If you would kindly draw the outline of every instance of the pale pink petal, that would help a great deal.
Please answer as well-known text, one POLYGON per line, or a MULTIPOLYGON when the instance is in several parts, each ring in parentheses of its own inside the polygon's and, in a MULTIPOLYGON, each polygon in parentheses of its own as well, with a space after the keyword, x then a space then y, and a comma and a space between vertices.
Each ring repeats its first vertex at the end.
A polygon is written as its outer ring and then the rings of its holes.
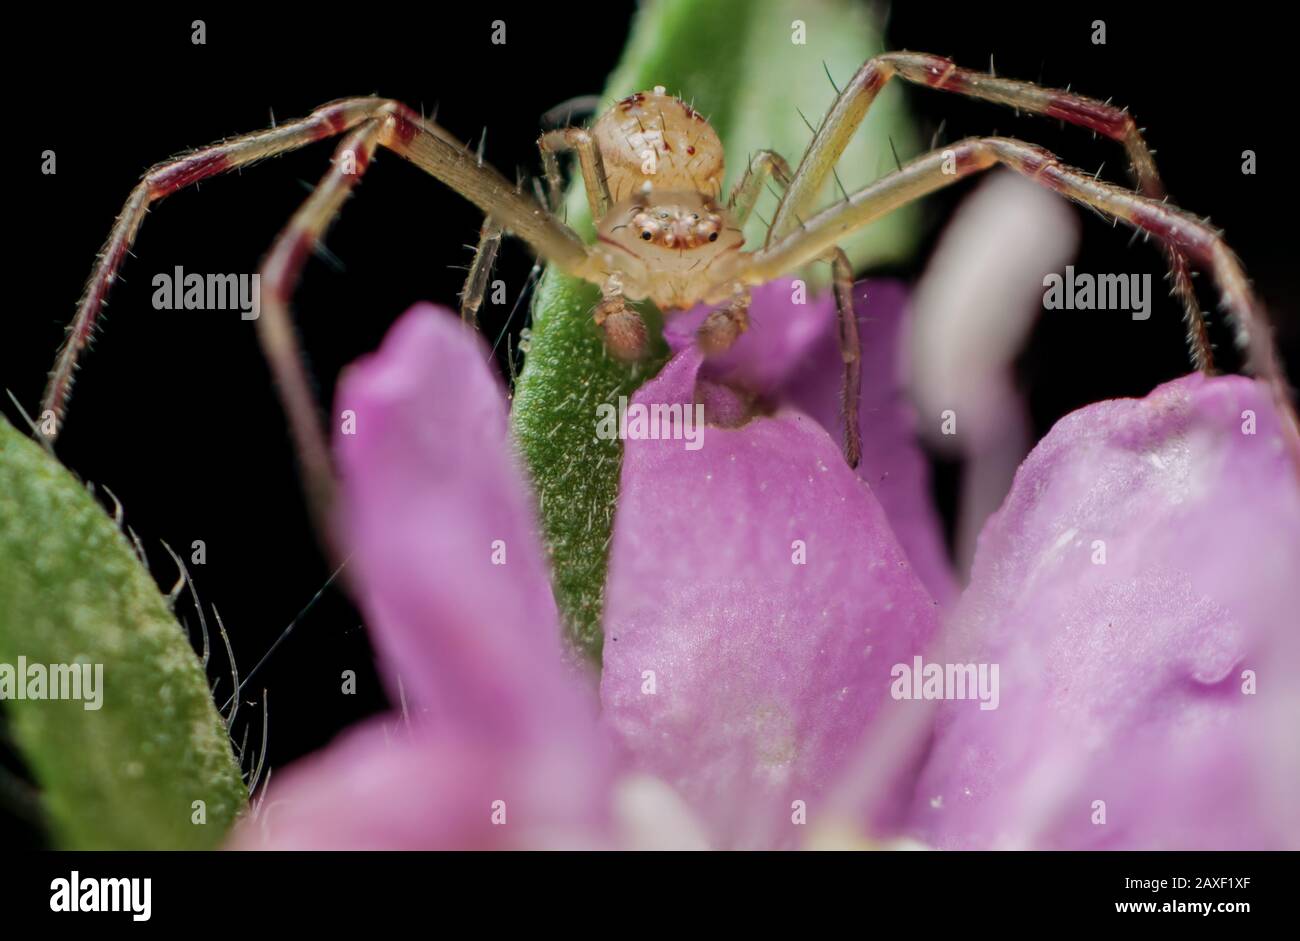
MULTIPOLYGON (((857 475, 870 486, 918 573, 935 598, 945 605, 955 597, 957 588, 931 493, 929 464, 918 443, 915 416, 904 394, 903 326, 908 310, 907 290, 901 282, 883 279, 857 283, 854 293, 862 351, 862 380, 859 427, 863 448, 857 475)), ((760 397, 765 403, 798 407, 819 422, 836 442, 843 440, 842 395, 843 373, 834 300, 829 291, 812 294, 799 281, 781 280, 754 288, 750 329, 728 352, 705 363, 701 376, 760 397)), ((690 346, 697 326, 711 308, 702 306, 670 319, 664 333, 675 352, 690 346)))
POLYGON ((230 848, 292 850, 587 849, 609 845, 609 781, 594 770, 588 754, 570 751, 562 742, 539 748, 503 748, 485 739, 439 737, 426 729, 405 727, 399 717, 389 717, 347 730, 336 742, 276 775, 266 793, 236 831, 230 848))
MULTIPOLYGON (((922 650, 937 621, 937 606, 918 580, 872 491, 847 468, 836 443, 817 422, 794 410, 783 409, 734 429, 707 427, 700 450, 687 450, 682 440, 627 440, 607 591, 602 697, 607 720, 637 766, 661 777, 685 797, 718 847, 796 846, 808 830, 797 822, 801 800, 811 826, 823 808, 823 796, 887 693, 891 664, 922 650)), ((636 395, 635 403, 693 403, 700 355, 686 349, 636 395)))
POLYGON ((315 848, 392 848, 585 847, 608 839, 614 765, 596 718, 592 681, 567 662, 546 571, 535 535, 531 503, 508 440, 505 396, 481 339, 449 311, 420 304, 391 329, 380 350, 350 368, 339 394, 342 521, 350 579, 396 698, 398 681, 412 703, 413 721, 373 722, 276 776, 256 818, 244 821, 233 839, 236 847, 315 848))
POLYGON ((910 832, 934 846, 951 847, 1133 848, 1300 848, 1300 794, 1296 781, 1300 704, 1293 692, 1300 665, 1295 626, 1300 600, 1300 491, 1267 389, 1246 378, 1190 376, 1162 386, 1145 399, 1103 402, 1064 418, 1027 458, 1003 507, 982 533, 970 587, 957 611, 945 660, 1000 665, 1000 704, 989 712, 970 701, 942 703, 935 741, 915 795, 910 832), (1253 671, 1258 690, 1250 695, 1247 671, 1253 671))
MULTIPOLYGON (((943 539, 942 526, 934 505, 929 462, 919 445, 915 412, 904 392, 906 381, 903 341, 910 305, 906 287, 899 281, 882 279, 859 282, 854 290, 862 352, 862 385, 858 417, 863 452, 857 475, 868 484, 888 515, 889 522, 920 577, 937 601, 946 606, 956 598, 957 584, 943 539)), ((832 325, 823 331, 815 348, 787 384, 787 400, 819 421, 837 441, 842 439, 842 372, 841 357, 831 309, 832 325)))
POLYGON ((342 514, 350 576, 395 697, 398 674, 409 697, 439 721, 496 736, 545 736, 573 722, 573 713, 581 708, 578 681, 565 667, 555 605, 535 529, 532 504, 508 437, 506 397, 482 339, 449 311, 418 304, 392 328, 379 351, 351 366, 342 380, 337 411, 355 413, 355 435, 341 434, 336 439, 342 478, 342 514))

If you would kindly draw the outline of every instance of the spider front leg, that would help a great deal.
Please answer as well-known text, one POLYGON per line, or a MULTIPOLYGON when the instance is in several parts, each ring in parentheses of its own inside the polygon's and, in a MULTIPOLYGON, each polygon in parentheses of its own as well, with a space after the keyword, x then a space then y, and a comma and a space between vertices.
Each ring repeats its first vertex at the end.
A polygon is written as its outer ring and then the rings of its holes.
MULTIPOLYGON (((832 285, 835 297, 840 348, 845 369, 842 387, 843 444, 846 461, 850 467, 857 468, 861 455, 861 441, 858 417, 861 380, 861 350, 857 322, 852 299, 853 277, 851 263, 842 249, 835 247, 825 256, 832 266, 832 285)), ((754 208, 764 186, 771 180, 785 188, 791 180, 790 168, 783 157, 771 150, 761 150, 751 160, 742 178, 733 189, 728 200, 728 206, 738 226, 743 227, 754 208)), ((707 335, 701 329, 701 345, 717 343, 732 334, 727 324, 748 323, 742 314, 725 313, 711 327, 707 335)), ((747 310, 749 294, 745 292, 743 306, 747 310)))
POLYGON ((1240 346, 1247 354, 1247 367, 1270 386, 1283 421, 1288 426, 1287 445, 1300 469, 1300 436, 1288 385, 1273 345, 1264 311, 1255 297, 1238 259, 1217 231, 1198 218, 1164 202, 1096 179, 1090 174, 1062 164, 1050 151, 1018 140, 1005 138, 967 139, 922 156, 806 221, 802 227, 758 252, 738 256, 717 275, 719 288, 736 280, 751 285, 765 283, 822 256, 846 236, 902 206, 973 174, 1001 164, 1056 192, 1157 238, 1163 245, 1175 249, 1212 274, 1240 346))
POLYGON ((495 224, 527 242, 539 256, 574 277, 597 281, 601 270, 577 235, 535 201, 523 195, 444 130, 397 102, 375 98, 351 99, 324 106, 305 119, 217 144, 152 169, 132 192, 95 267, 48 384, 43 407, 62 419, 78 355, 87 343, 117 271, 138 232, 149 204, 191 183, 349 130, 331 169, 274 244, 262 266, 263 305, 256 327, 284 405, 302 466, 305 487, 316 525, 327 545, 331 542, 328 522, 333 483, 329 451, 289 315, 288 300, 304 262, 381 145, 406 158, 478 206, 495 224))
MULTIPOLYGON (((767 245, 788 235, 815 212, 815 204, 845 147, 884 85, 896 76, 909 82, 1054 118, 1089 129, 1122 144, 1130 161, 1130 170, 1142 195, 1161 200, 1166 194, 1150 151, 1133 117, 1125 110, 1085 96, 961 68, 945 57, 921 53, 893 52, 877 56, 864 63, 832 105, 798 167, 772 222, 767 245)), ((1174 291, 1183 306, 1189 349, 1195 367, 1205 372, 1213 369, 1212 350, 1204 319, 1192 286, 1186 254, 1177 245, 1165 242, 1164 247, 1174 291)))
POLYGON ((460 314, 463 321, 477 328, 477 314, 481 306, 504 233, 503 229, 488 215, 481 225, 479 241, 460 296, 461 300, 460 314))
MULTIPOLYGON (((289 302, 307 256, 335 219, 344 200, 370 164, 376 146, 384 145, 448 184, 488 213, 463 300, 475 311, 504 227, 497 219, 505 220, 513 233, 525 238, 539 253, 569 273, 589 277, 586 249, 572 232, 511 186, 500 176, 431 123, 413 123, 408 113, 391 111, 357 129, 340 146, 333 166, 276 240, 262 267, 264 294, 258 333, 283 403, 302 468, 304 486, 317 528, 327 544, 333 543, 329 520, 335 486, 327 439, 322 430, 318 409, 293 332, 289 302)), ((617 320, 624 334, 630 330, 622 320, 617 320)))
POLYGON ((750 161, 741 179, 734 187, 728 199, 728 208, 737 226, 743 228, 753 211, 764 187, 771 180, 783 187, 788 186, 791 178, 791 172, 788 164, 783 157, 771 150, 760 150, 750 161))
POLYGON ((604 217, 611 204, 611 198, 603 162, 600 151, 592 134, 583 128, 569 127, 547 132, 538 139, 538 146, 542 157, 552 212, 558 213, 562 204, 562 180, 556 155, 569 150, 576 152, 592 219, 595 223, 604 217))

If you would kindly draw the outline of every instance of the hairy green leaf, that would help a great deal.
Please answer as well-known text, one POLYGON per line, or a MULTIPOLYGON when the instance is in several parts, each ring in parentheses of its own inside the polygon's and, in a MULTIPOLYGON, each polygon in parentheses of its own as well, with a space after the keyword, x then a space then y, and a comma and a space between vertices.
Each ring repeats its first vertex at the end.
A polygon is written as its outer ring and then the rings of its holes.
POLYGON ((87 709, 87 689, 82 700, 17 698, 17 688, 0 687, 6 699, 1 706, 19 750, 39 785, 44 815, 56 845, 67 848, 104 849, 208 848, 217 845, 246 803, 246 794, 224 725, 213 704, 204 671, 176 620, 124 535, 82 485, 45 450, 0 419, 0 669, 12 680, 22 657, 27 665, 92 665, 103 665, 98 709, 87 709), (195 823, 197 800, 204 803, 206 824, 195 823))

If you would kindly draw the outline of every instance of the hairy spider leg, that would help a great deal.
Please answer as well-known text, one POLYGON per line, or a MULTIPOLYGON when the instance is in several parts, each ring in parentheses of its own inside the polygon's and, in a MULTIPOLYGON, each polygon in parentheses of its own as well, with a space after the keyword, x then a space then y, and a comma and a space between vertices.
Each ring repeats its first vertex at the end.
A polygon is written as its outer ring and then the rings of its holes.
POLYGON ((727 205, 736 224, 743 228, 753 211, 764 187, 771 180, 783 187, 788 186, 792 176, 789 165, 782 156, 771 150, 763 149, 753 155, 740 181, 735 184, 729 196, 727 205))
POLYGON ((41 407, 55 417, 54 433, 46 437, 46 446, 52 446, 64 419, 78 359, 92 337, 107 296, 151 204, 187 186, 228 171, 344 133, 369 120, 379 121, 378 143, 406 157, 480 207, 502 227, 530 244, 535 252, 574 276, 591 278, 587 248, 573 231, 551 216, 541 205, 521 194, 491 167, 482 165, 466 147, 441 128, 398 102, 379 98, 352 98, 325 104, 306 117, 265 130, 231 138, 162 163, 148 170, 129 196, 101 249, 47 383, 41 407))
POLYGON ((481 226, 479 239, 460 297, 461 301, 460 312, 463 321, 477 328, 477 315, 485 295, 493 267, 497 257, 504 232, 491 216, 486 216, 481 226))
POLYGON ((347 135, 337 148, 331 168, 276 238, 261 265, 262 314, 256 322, 259 341, 282 402, 299 461, 305 494, 318 532, 327 546, 334 547, 329 516, 336 486, 327 439, 322 430, 316 398, 293 325, 289 304, 306 260, 338 214, 343 203, 369 166, 384 129, 381 121, 372 119, 347 135))
MULTIPOLYGON (((843 421, 843 447, 846 461, 850 467, 857 468, 861 457, 861 439, 858 415, 861 384, 861 348, 852 292, 854 281, 852 267, 846 252, 835 246, 823 258, 832 265, 832 284, 836 307, 840 350, 845 367, 841 391, 841 413, 843 421)), ((782 187, 787 186, 792 176, 787 161, 772 150, 761 150, 753 156, 741 179, 733 188, 727 203, 736 223, 743 227, 754 208, 764 186, 771 181, 782 187)))
POLYGON ((1174 246, 1213 277, 1241 347, 1247 352, 1249 368, 1270 386, 1286 430, 1287 446, 1300 469, 1300 436, 1287 382, 1278 360, 1262 306, 1255 297, 1239 261, 1218 231, 1198 218, 1164 202, 1094 178, 1092 174, 1067 166, 1046 149, 1008 137, 969 138, 919 157, 806 221, 802 226, 760 251, 732 257, 723 265, 710 292, 721 295, 736 280, 749 285, 762 284, 823 256, 848 234, 909 203, 968 176, 1001 164, 1064 196, 1174 246))
MULTIPOLYGON (((1122 144, 1130 162, 1130 170, 1142 195, 1159 200, 1167 196, 1151 152, 1131 114, 1110 104, 1070 92, 961 68, 945 57, 921 53, 893 52, 877 56, 864 63, 834 101, 801 161, 770 228, 767 245, 787 235, 816 211, 815 203, 843 151, 881 89, 895 75, 908 82, 995 103, 1084 127, 1122 144)), ((1183 306, 1189 352, 1195 368, 1208 372, 1213 369, 1212 351, 1206 325, 1191 282, 1187 258, 1179 246, 1167 241, 1162 244, 1176 296, 1183 306)))
POLYGON ((542 158, 552 212, 559 214, 562 203, 562 182, 557 157, 558 153, 570 151, 576 152, 593 223, 598 223, 610 209, 611 198, 602 156, 593 136, 589 131, 575 126, 545 132, 538 140, 538 147, 542 158))

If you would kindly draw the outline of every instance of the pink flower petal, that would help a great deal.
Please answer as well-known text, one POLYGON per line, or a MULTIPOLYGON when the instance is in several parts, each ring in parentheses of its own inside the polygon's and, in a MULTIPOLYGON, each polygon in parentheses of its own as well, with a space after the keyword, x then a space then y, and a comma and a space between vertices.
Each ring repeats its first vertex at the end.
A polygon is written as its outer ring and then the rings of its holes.
MULTIPOLYGON (((866 482, 887 513, 889 523, 920 577, 935 599, 945 606, 956 599, 957 586, 931 493, 929 463, 919 444, 915 412, 903 391, 906 383, 902 340, 909 307, 907 290, 901 282, 884 279, 857 283, 854 292, 862 351, 862 389, 859 406, 859 426, 863 449, 857 475, 866 482)), ((787 400, 819 421, 836 440, 842 439, 842 364, 832 309, 827 312, 832 322, 787 384, 787 400)))
MULTIPOLYGON (((931 496, 929 464, 919 445, 914 414, 904 395, 903 323, 907 313, 907 290, 901 282, 883 279, 857 283, 854 294, 862 349, 862 381, 859 428, 864 449, 857 473, 872 489, 920 577, 937 600, 945 604, 956 598, 957 586, 931 496)), ((778 404, 798 407, 820 423, 835 441, 842 441, 842 365, 833 296, 827 291, 805 297, 805 303, 795 303, 797 282, 782 279, 753 289, 750 330, 726 353, 705 363, 702 377, 732 386, 778 404)), ((691 346, 695 329, 713 307, 701 306, 669 319, 664 334, 674 352, 691 346)))
MULTIPOLYGON (((816 821, 822 795, 887 694, 891 664, 920 652, 937 622, 937 608, 910 566, 872 492, 844 464, 838 445, 819 424, 799 412, 785 408, 735 429, 706 427, 701 449, 690 452, 680 440, 627 440, 608 580, 602 692, 606 718, 636 764, 674 786, 695 810, 718 847, 795 846, 808 830, 794 823, 795 801, 804 801, 809 825, 816 821), (802 542, 807 563, 794 564, 802 542)), ((684 351, 634 397, 635 403, 691 403, 701 359, 694 349, 684 351)))
POLYGON ((1300 491, 1267 389, 1242 377, 1188 377, 1163 385, 1145 399, 1103 402, 1064 418, 1024 461, 1006 502, 981 535, 969 590, 957 610, 945 660, 1000 664, 1000 705, 984 712, 973 702, 943 702, 934 745, 915 795, 911 831, 938 847, 1146 848, 1300 848, 1300 793, 1296 790, 1300 712, 1293 690, 1300 662, 1294 628, 1300 601, 1300 491), (1257 675, 1257 694, 1246 694, 1246 670, 1257 675))
POLYGON ((350 368, 340 388, 339 412, 355 419, 355 434, 340 434, 337 444, 342 470, 342 514, 351 580, 391 684, 399 677, 418 707, 410 724, 367 724, 276 777, 257 817, 241 824, 232 844, 242 848, 475 848, 588 847, 608 840, 614 767, 595 713, 596 700, 589 679, 565 661, 553 599, 534 530, 532 507, 508 441, 505 398, 482 341, 449 311, 419 304, 392 328, 379 351, 350 368))
POLYGON ((608 782, 593 770, 587 755, 556 746, 529 749, 501 748, 482 740, 433 737, 427 730, 406 728, 390 717, 353 728, 327 748, 303 760, 274 780, 256 812, 241 822, 230 845, 232 849, 321 850, 520 849, 589 849, 608 844, 608 782))
POLYGON ((547 737, 580 721, 575 716, 585 708, 577 677, 566 668, 554 601, 535 530, 531 499, 515 461, 508 435, 506 397, 481 339, 449 311, 418 304, 392 328, 379 351, 351 366, 342 381, 338 409, 355 412, 356 435, 340 434, 337 443, 343 481, 342 517, 349 544, 351 577, 392 687, 398 673, 412 699, 442 722, 494 737, 547 737))

